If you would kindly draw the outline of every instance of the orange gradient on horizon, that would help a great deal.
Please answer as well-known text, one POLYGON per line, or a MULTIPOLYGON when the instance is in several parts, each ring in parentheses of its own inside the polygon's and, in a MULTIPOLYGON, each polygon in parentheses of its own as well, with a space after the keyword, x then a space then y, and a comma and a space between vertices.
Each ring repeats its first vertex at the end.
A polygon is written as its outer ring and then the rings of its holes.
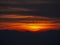
POLYGON ((37 23, 39 24, 35 23, 0 23, 0 29, 5 30, 7 29, 10 30, 23 31, 24 31, 36 32, 39 31, 37 32, 45 31, 52 30, 55 29, 53 30, 60 29, 59 26, 60 28, 60 24, 47 23, 37 23))
POLYGON ((59 24, 60 20, 59 19, 46 17, 42 16, 28 16, 20 15, 16 15, 10 14, 12 15, 1 15, 0 18, 1 19, 3 20, 0 20, 0 30, 13 30, 20 31, 24 31, 37 32, 45 31, 52 30, 60 30, 60 22, 59 24))

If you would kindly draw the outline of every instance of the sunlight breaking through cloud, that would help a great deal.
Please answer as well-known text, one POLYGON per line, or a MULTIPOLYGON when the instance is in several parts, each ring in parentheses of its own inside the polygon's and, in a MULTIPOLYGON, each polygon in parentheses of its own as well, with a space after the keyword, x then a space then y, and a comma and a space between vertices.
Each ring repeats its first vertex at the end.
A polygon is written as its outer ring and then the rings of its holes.
POLYGON ((60 20, 55 18, 44 17, 44 16, 24 16, 24 15, 2 15, 0 16, 0 19, 3 19, 3 21, 0 21, 0 28, 1 30, 6 30, 7 29, 7 30, 16 30, 16 31, 31 31, 31 32, 35 32, 38 31, 41 32, 41 31, 47 31, 47 30, 57 30, 60 29, 60 23, 59 24, 60 20), (4 20, 4 19, 6 19, 4 20), (13 19, 13 20, 12 20, 13 19), (18 19, 19 19, 19 20, 18 19), (6 21, 7 20, 7 21, 6 21), (18 20, 18 21, 17 21, 18 20), (56 22, 57 21, 57 22, 56 22))

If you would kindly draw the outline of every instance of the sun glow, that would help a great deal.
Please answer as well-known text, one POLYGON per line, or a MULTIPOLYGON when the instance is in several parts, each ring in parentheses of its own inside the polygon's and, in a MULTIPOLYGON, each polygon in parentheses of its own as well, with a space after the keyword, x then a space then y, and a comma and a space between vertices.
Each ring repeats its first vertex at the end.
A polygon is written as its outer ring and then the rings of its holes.
POLYGON ((53 27, 49 24, 42 23, 44 24, 40 23, 38 24, 25 24, 25 28, 26 30, 34 32, 39 31, 45 31, 43 30, 51 28, 53 27))
POLYGON ((16 30, 16 31, 30 31, 30 32, 37 32, 38 31, 38 32, 41 32, 41 31, 46 31, 51 29, 60 29, 59 27, 60 27, 60 25, 59 24, 57 25, 56 24, 52 24, 52 23, 38 23, 37 25, 36 23, 0 23, 0 29, 3 29, 4 30, 4 29, 8 29, 8 30, 16 30), (59 25, 59 26, 58 25, 59 25))
POLYGON ((56 29, 60 29, 60 23, 57 22, 60 22, 60 20, 53 18, 55 19, 46 17, 40 16, 28 16, 14 15, 3 15, 5 16, 0 16, 0 18, 3 20, 0 20, 0 30, 7 30, 5 29, 10 30, 23 31, 37 32, 38 30, 38 32, 43 31, 51 30, 51 29, 55 30, 56 29), (8 19, 8 20, 7 21, 7 19, 8 19))
POLYGON ((27 27, 30 29, 28 30, 33 31, 38 31, 40 27, 41 26, 31 25, 27 27))
POLYGON ((47 31, 49 29, 60 29, 59 27, 60 27, 59 23, 58 25, 50 23, 38 23, 40 24, 32 23, 34 24, 30 23, 26 24, 28 23, 0 23, 0 29, 4 29, 2 30, 6 29, 11 30, 24 31, 28 31, 33 32, 40 31, 38 32, 43 31, 47 31))

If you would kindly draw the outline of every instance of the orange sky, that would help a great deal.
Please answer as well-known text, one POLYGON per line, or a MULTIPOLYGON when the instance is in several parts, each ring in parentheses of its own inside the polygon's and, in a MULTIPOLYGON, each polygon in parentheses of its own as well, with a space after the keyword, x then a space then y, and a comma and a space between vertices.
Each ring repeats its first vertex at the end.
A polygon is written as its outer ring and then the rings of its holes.
POLYGON ((59 26, 60 28, 60 24, 47 23, 37 23, 39 24, 35 23, 27 23, 29 24, 25 23, 11 23, 3 22, 5 23, 0 23, 0 29, 6 29, 11 30, 24 31, 46 31, 52 29, 60 29, 59 26))
POLYGON ((54 30, 60 29, 60 24, 58 19, 46 17, 40 16, 27 16, 15 15, 2 15, 4 16, 0 16, 1 19, 5 18, 10 19, 8 18, 14 19, 12 18, 17 19, 15 18, 26 19, 22 21, 20 20, 16 21, 18 20, 13 20, 14 22, 8 20, 7 23, 4 19, 3 21, 4 22, 0 21, 0 29, 3 30, 7 29, 10 30, 23 31, 27 31, 34 32, 39 31, 39 32, 43 31, 54 30), (56 21, 57 21, 57 22, 56 23, 56 21), (29 22, 30 22, 30 23, 29 24, 29 22))

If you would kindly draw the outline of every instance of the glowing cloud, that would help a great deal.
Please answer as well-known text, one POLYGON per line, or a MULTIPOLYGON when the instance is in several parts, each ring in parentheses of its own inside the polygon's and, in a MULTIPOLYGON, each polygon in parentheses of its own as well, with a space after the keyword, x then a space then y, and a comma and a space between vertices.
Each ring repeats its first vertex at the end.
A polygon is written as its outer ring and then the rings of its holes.
POLYGON ((27 23, 29 24, 25 23, 11 23, 3 22, 5 23, 0 23, 0 29, 4 30, 5 29, 11 30, 24 31, 34 31, 32 32, 39 31, 45 31, 53 29, 57 30, 55 29, 60 29, 59 26, 60 28, 60 24, 47 23, 38 23, 40 24, 34 23, 27 23))
POLYGON ((11 21, 9 22, 9 21, 6 22, 6 21, 2 22, 2 21, 0 21, 0 28, 1 30, 5 30, 8 29, 8 30, 17 30, 17 31, 31 31, 31 32, 36 32, 38 31, 41 32, 41 31, 47 31, 47 30, 57 30, 60 29, 60 23, 59 23, 60 21, 59 19, 56 19, 56 18, 48 18, 48 17, 43 17, 43 16, 21 16, 21 15, 3 15, 3 16, 0 16, 1 19, 3 19, 4 18, 5 19, 6 18, 6 19, 9 19, 10 18, 10 19, 14 19, 13 21, 15 22, 13 22, 11 21), (20 20, 18 20, 18 17, 20 20), (15 19, 17 19, 16 21, 15 19), (18 21, 17 20, 18 20, 18 21), (56 22, 57 21, 57 22, 56 22))

